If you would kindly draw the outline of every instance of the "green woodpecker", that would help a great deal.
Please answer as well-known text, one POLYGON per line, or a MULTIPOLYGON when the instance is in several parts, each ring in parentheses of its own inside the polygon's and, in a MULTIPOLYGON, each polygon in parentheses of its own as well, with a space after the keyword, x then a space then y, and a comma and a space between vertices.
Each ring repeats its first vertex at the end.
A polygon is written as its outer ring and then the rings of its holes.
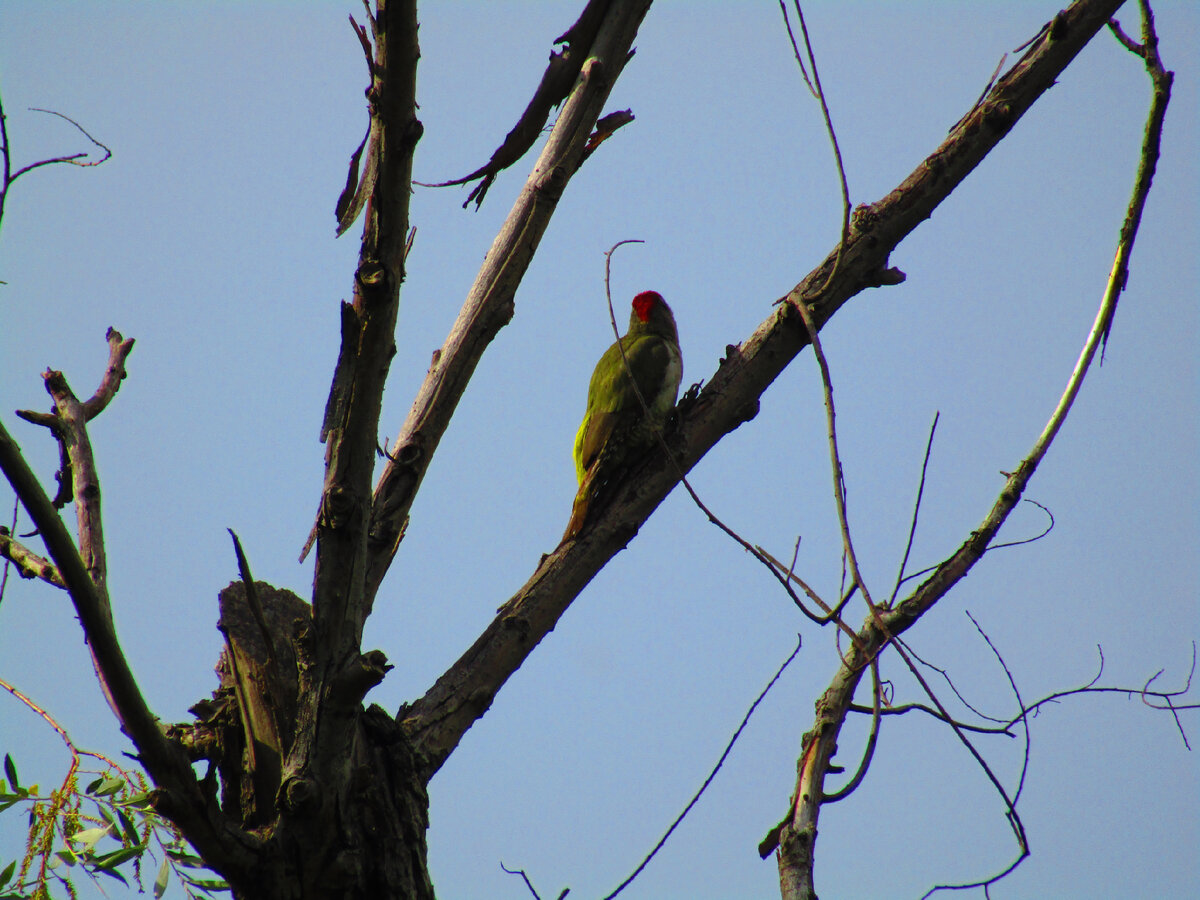
POLYGON ((613 462, 629 463, 655 445, 655 430, 661 430, 675 404, 682 376, 682 363, 675 320, 669 307, 658 292, 645 291, 633 298, 628 332, 606 350, 596 365, 589 385, 586 412, 575 439, 574 456, 579 487, 564 539, 574 537, 582 527, 594 491, 597 472, 602 468, 611 472, 613 462), (641 394, 641 400, 634 388, 634 381, 641 394))

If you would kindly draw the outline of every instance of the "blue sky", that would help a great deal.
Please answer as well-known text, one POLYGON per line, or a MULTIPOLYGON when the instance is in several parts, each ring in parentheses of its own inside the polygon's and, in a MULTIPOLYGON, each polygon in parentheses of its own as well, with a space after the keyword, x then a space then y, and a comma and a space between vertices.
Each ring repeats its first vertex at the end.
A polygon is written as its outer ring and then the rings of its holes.
MULTIPOLYGON (((308 596, 312 567, 294 562, 316 512, 324 454, 317 435, 337 349, 337 302, 351 293, 356 234, 335 241, 333 207, 365 125, 363 57, 345 19, 359 3, 9 3, 0 4, 0 85, 18 163, 84 148, 69 125, 25 109, 45 106, 74 117, 115 152, 99 169, 45 169, 16 183, 0 234, 0 416, 49 483, 58 458, 45 433, 15 419, 12 409, 46 406, 40 371, 61 367, 79 394, 91 392, 103 368, 107 325, 137 339, 121 394, 91 429, 102 477, 111 589, 122 642, 153 708, 171 722, 214 687, 216 593, 237 575, 225 527, 238 531, 258 577, 308 596)), ((625 237, 646 240, 614 257, 613 296, 622 309, 637 290, 662 291, 678 318, 687 384, 702 379, 836 243, 841 202, 818 108, 804 91, 774 3, 663 2, 652 7, 608 107, 637 115, 574 178, 516 298, 516 316, 488 350, 430 470, 364 639, 397 667, 368 698, 390 710, 425 691, 557 543, 575 491, 571 449, 593 363, 611 340, 603 293, 603 251, 625 237)), ((716 782, 626 898, 778 897, 775 865, 754 848, 785 811, 801 735, 836 663, 832 637, 800 618, 772 579, 676 491, 574 604, 431 784, 430 862, 440 897, 521 898, 527 890, 498 866, 524 867, 543 895, 604 896, 633 869, 700 785, 751 701, 803 634, 802 653, 757 713, 716 782)), ((855 543, 870 583, 890 587, 903 550, 929 422, 942 413, 913 558, 918 567, 943 559, 981 519, 1053 409, 1095 313, 1132 183, 1150 88, 1138 61, 1102 34, 958 191, 892 255, 908 281, 855 297, 821 334, 833 372, 855 543)), ((981 710, 1008 716, 1014 704, 1002 672, 963 612, 969 609, 1002 652, 1026 700, 1088 681, 1103 645, 1106 685, 1182 684, 1200 627, 1197 316, 1198 82, 1200 11, 1187 1, 1156 4, 1164 62, 1178 74, 1159 169, 1103 368, 1095 369, 1027 495, 1052 509, 1058 526, 1045 541, 995 552, 909 635, 981 710)), ((1067 699, 1032 720, 1032 761, 1021 808, 1034 855, 994 893, 1002 898, 1184 896, 1197 882, 1199 767, 1168 717, 1121 695, 1067 699)), ((877 200, 919 164, 977 97, 998 63, 1059 9, 1055 3, 819 3, 806 10, 855 203, 877 200)), ((980 878, 1003 868, 1015 852, 1000 800, 951 734, 921 718, 888 720, 867 780, 853 797, 822 812, 817 887, 831 898, 918 897, 932 884, 980 878)), ((578 4, 427 3, 421 16, 419 181, 439 182, 476 169, 512 125, 578 4)), ((798 570, 824 594, 836 594, 840 565, 817 369, 806 351, 764 395, 760 415, 725 439, 692 472, 705 503, 749 539, 784 557, 802 535, 798 570)), ((479 213, 460 210, 466 189, 415 190, 412 219, 417 228, 381 428, 393 435, 528 170, 529 160, 500 176, 479 213)), ((68 599, 52 588, 11 579, 0 612, 0 672, 53 712, 80 745, 116 754, 127 746, 102 703, 68 599)), ((16 701, 0 698, 0 749, 14 754, 27 781, 55 782, 67 763, 55 736, 16 701)), ((1021 742, 991 737, 979 745, 1010 788, 1020 772, 1021 742)), ((1036 534, 1044 520, 1032 506, 1016 512, 1002 539, 1036 534)), ((919 689, 893 656, 883 664, 900 700, 919 699, 919 689)), ((855 766, 866 723, 847 728, 839 762, 855 766)), ((9 857, 21 847, 12 816, 0 817, 0 849, 9 857)), ((1196 714, 1182 718, 1195 746, 1196 714)))

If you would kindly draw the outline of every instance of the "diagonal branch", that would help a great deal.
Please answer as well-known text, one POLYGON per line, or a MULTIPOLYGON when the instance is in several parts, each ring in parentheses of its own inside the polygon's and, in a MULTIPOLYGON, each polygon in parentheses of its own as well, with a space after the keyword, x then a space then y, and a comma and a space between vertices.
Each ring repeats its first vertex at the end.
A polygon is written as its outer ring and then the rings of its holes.
POLYGON ((106 593, 94 581, 65 526, 7 430, 0 423, 0 467, 30 515, 57 566, 77 612, 102 685, 122 727, 137 748, 140 761, 163 792, 158 802, 159 810, 173 819, 209 864, 226 875, 249 868, 251 839, 210 813, 190 765, 182 750, 168 741, 142 695, 114 631, 106 593))
MULTIPOLYGON (((401 711, 409 732, 428 755, 430 771, 436 771, 474 721, 486 711, 497 691, 553 626, 586 584, 630 539, 678 482, 721 438, 756 415, 760 396, 809 341, 796 303, 807 302, 818 329, 862 289, 903 281, 903 274, 887 268, 889 252, 924 220, 1000 141, 1111 16, 1121 0, 1080 0, 1063 12, 981 102, 970 110, 943 143, 884 199, 856 209, 848 242, 834 249, 821 264, 802 280, 742 344, 732 348, 680 423, 678 469, 656 452, 617 489, 611 502, 584 536, 543 558, 526 584, 510 599, 480 637, 423 697, 401 711)), ((383 542, 373 561, 376 566, 394 551, 393 539, 411 500, 382 481, 376 493, 376 508, 394 530, 371 535, 383 542), (397 514, 388 512, 389 496, 402 498, 397 514)), ((393 455, 402 460, 411 454, 414 468, 390 467, 385 479, 409 480, 412 491, 424 470, 423 447, 414 426, 427 418, 415 408, 403 433, 411 437, 393 455)), ((864 665, 880 647, 876 644, 859 660, 864 665)))
POLYGON ((492 246, 444 345, 438 351, 389 455, 389 461, 375 489, 372 511, 367 596, 373 597, 399 545, 409 510, 430 462, 473 373, 488 344, 513 316, 515 293, 566 186, 579 167, 588 140, 612 88, 625 65, 633 40, 651 0, 615 0, 606 12, 579 77, 523 189, 492 246))

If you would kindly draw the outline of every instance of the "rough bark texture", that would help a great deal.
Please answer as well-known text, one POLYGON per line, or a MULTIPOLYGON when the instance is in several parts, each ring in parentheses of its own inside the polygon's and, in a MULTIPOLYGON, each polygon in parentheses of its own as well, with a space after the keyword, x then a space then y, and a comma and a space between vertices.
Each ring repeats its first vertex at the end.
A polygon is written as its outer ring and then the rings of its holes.
MULTIPOLYGON (((227 642, 217 669, 221 682, 211 698, 193 706, 198 724, 172 727, 168 732, 197 758, 214 762, 221 781, 220 812, 263 841, 256 867, 235 883, 234 894, 240 898, 433 898, 433 890, 427 872, 425 834, 428 823, 428 796, 410 743, 395 722, 379 706, 359 711, 350 723, 352 752, 344 761, 337 791, 282 795, 282 760, 295 750, 302 673, 314 666, 311 607, 295 594, 257 581, 252 597, 239 581, 220 592, 220 628, 227 642), (285 799, 291 814, 281 815, 280 805, 285 799)), ((366 683, 379 680, 378 659, 369 657, 362 674, 366 683)), ((215 793, 216 785, 210 777, 204 783, 215 793)))

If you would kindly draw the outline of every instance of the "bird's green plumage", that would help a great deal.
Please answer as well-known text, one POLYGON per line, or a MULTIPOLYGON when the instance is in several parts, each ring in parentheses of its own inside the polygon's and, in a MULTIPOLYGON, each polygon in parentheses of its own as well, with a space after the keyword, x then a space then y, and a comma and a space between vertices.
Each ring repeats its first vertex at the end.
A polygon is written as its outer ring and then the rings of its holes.
POLYGON ((661 428, 675 403, 682 375, 682 366, 675 321, 670 309, 659 294, 645 291, 634 299, 628 332, 604 353, 595 368, 589 385, 587 408, 575 440, 575 464, 580 485, 612 439, 622 442, 621 450, 639 449, 652 444, 655 428, 661 428), (635 381, 650 412, 649 419, 633 385, 635 381))

